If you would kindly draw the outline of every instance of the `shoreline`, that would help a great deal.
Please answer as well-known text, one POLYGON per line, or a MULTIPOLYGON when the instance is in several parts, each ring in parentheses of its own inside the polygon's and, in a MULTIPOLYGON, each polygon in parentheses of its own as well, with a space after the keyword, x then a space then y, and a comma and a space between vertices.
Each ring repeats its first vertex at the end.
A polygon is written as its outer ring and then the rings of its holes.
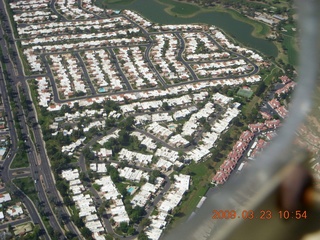
MULTIPOLYGON (((241 15, 241 13, 236 10, 232 8, 225 9, 218 5, 213 7, 209 7, 205 9, 203 6, 199 6, 193 3, 186 2, 182 1, 181 3, 182 3, 194 6, 199 8, 200 9, 191 14, 180 14, 176 12, 172 11, 172 10, 175 6, 175 5, 167 3, 165 3, 160 0, 155 0, 160 4, 166 6, 164 9, 166 13, 174 17, 187 18, 195 17, 197 15, 203 13, 217 12, 221 12, 229 14, 232 18, 238 21, 246 23, 252 26, 253 27, 253 31, 251 32, 251 36, 262 39, 265 39, 268 34, 269 34, 271 30, 269 26, 260 22, 254 20, 243 15, 241 15), (265 31, 265 33, 261 32, 265 31)), ((177 1, 173 0, 171 0, 175 2, 177 1)))
MULTIPOLYGON (((164 12, 163 16, 168 15, 169 19, 176 18, 178 23, 185 20, 189 23, 188 19, 197 18, 191 23, 196 24, 208 24, 207 21, 203 22, 203 15, 206 14, 207 15, 211 13, 214 14, 224 14, 233 21, 239 22, 239 23, 247 25, 249 28, 249 32, 246 28, 246 35, 250 38, 259 40, 268 41, 266 38, 271 31, 270 27, 267 25, 249 18, 241 14, 234 9, 225 9, 221 6, 207 7, 199 6, 195 4, 183 2, 172 0, 150 0, 153 2, 164 12), (180 14, 179 11, 185 7, 181 4, 187 4, 190 8, 186 9, 187 14, 180 14), (179 10, 177 12, 172 10, 179 10), (177 5, 173 4, 177 2, 177 5), (192 7, 197 7, 193 9, 192 7)), ((145 16, 143 11, 137 11, 135 7, 131 9, 130 4, 127 5, 127 0, 121 0, 116 4, 110 4, 107 8, 114 9, 130 9, 138 12, 142 16, 150 21, 150 22, 158 24, 163 24, 160 22, 151 20, 146 16, 145 16), (121 6, 121 1, 123 3, 121 6)), ((268 50, 263 47, 256 48, 251 45, 252 41, 250 40, 248 42, 240 40, 236 38, 236 42, 251 49, 258 51, 259 53, 263 53, 264 56, 270 55, 268 50)), ((269 43, 272 44, 272 51, 271 55, 276 59, 278 59, 280 50, 275 43, 271 42, 269 43)), ((222 30, 226 33, 225 29, 213 23, 212 25, 222 30)), ((234 39, 235 37, 233 34, 228 31, 227 35, 234 39)), ((98 0, 97 3, 102 2, 107 0, 98 0)), ((133 0, 131 3, 137 2, 137 0, 133 0)))

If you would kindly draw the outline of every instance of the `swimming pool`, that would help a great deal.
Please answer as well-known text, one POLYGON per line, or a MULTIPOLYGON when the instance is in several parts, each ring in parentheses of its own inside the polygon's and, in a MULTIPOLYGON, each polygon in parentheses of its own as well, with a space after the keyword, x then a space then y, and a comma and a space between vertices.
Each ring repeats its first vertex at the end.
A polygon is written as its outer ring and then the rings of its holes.
POLYGON ((135 189, 134 187, 130 187, 127 189, 127 193, 128 191, 131 195, 132 193, 135 189))

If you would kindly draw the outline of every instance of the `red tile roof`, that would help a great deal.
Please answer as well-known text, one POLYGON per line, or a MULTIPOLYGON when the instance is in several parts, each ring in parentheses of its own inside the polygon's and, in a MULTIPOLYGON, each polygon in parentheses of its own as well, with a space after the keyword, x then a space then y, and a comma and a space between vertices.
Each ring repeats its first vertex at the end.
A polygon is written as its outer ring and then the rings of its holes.
POLYGON ((281 125, 281 121, 280 120, 272 119, 274 120, 265 121, 264 125, 265 123, 265 127, 266 125, 269 129, 270 128, 274 129, 279 127, 281 125))
POLYGON ((291 80, 288 76, 284 75, 280 77, 280 80, 283 81, 281 82, 285 84, 291 81, 291 80))
POLYGON ((242 141, 246 142, 250 142, 253 138, 254 137, 254 133, 251 132, 247 130, 245 131, 241 134, 241 135, 239 139, 242 141))
POLYGON ((212 181, 216 183, 217 184, 223 184, 228 178, 229 176, 230 175, 222 171, 217 171, 216 175, 213 177, 212 181))
POLYGON ((248 127, 250 130, 251 131, 254 133, 255 132, 259 132, 267 129, 265 125, 263 124, 265 123, 258 123, 254 124, 249 124, 248 127))
POLYGON ((285 118, 287 116, 288 112, 288 110, 283 106, 281 106, 278 108, 274 110, 279 114, 280 117, 285 118))
POLYGON ((261 114, 263 119, 267 119, 268 120, 272 118, 273 117, 269 114, 265 112, 261 111, 260 110, 260 114, 261 114))
POLYGON ((276 99, 273 99, 268 102, 268 103, 271 107, 275 109, 281 106, 280 102, 276 99))

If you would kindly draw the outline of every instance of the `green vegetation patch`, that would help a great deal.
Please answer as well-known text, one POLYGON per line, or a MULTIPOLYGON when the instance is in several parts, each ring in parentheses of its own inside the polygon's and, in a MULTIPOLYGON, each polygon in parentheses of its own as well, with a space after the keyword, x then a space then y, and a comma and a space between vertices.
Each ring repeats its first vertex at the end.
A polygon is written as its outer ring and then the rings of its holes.
POLYGON ((175 214, 175 221, 182 217, 190 215, 191 213, 196 207, 200 200, 202 196, 204 196, 209 188, 210 177, 212 177, 213 171, 213 167, 209 167, 208 162, 204 162, 200 163, 193 163, 183 169, 181 173, 191 175, 192 180, 192 184, 187 194, 184 198, 182 204, 178 208, 174 210, 175 214))
POLYGON ((251 98, 252 94, 253 96, 253 91, 252 91, 249 89, 242 89, 242 88, 238 90, 237 95, 247 98, 251 98))
POLYGON ((28 223, 20 225, 18 225, 14 227, 14 231, 15 235, 23 234, 23 233, 27 232, 31 232, 33 228, 32 224, 33 223, 29 222, 28 223))
POLYGON ((288 59, 289 64, 294 65, 294 66, 297 65, 298 56, 298 52, 296 48, 294 47, 296 46, 295 42, 295 38, 293 37, 284 36, 284 40, 283 44, 286 51, 287 51, 288 59))
POLYGON ((256 107, 261 102, 261 98, 257 96, 254 96, 252 100, 253 101, 249 101, 251 102, 249 103, 244 107, 243 111, 242 111, 247 118, 251 116, 255 116, 258 113, 256 107))
POLYGON ((35 203, 36 203, 39 201, 38 198, 37 193, 35 188, 33 179, 30 177, 25 177, 23 178, 18 178, 13 180, 14 184, 22 191, 35 203))
MULTIPOLYGON (((105 4, 128 4, 134 1, 135 0, 99 0, 101 1, 97 1, 97 2, 105 4)), ((97 5, 99 5, 98 3, 97 5)))
POLYGON ((29 162, 26 154, 24 150, 23 149, 19 149, 15 157, 10 166, 10 168, 18 168, 27 167, 29 166, 29 162))
POLYGON ((190 4, 178 2, 171 0, 159 0, 159 2, 165 4, 169 6, 169 7, 167 10, 175 14, 184 15, 193 15, 197 13, 200 9, 198 6, 190 4))

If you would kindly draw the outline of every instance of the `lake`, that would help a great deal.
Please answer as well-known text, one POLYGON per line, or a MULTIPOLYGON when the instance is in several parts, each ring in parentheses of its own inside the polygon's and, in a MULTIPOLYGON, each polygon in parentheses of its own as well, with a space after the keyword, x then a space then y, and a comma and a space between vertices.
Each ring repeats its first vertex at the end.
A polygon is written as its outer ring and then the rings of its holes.
POLYGON ((199 23, 203 23, 213 25, 218 27, 225 31, 228 34, 243 44, 251 48, 256 49, 261 52, 267 56, 272 56, 276 57, 278 53, 277 49, 273 43, 267 40, 253 37, 251 34, 253 30, 253 26, 243 22, 234 19, 230 14, 221 12, 214 12, 200 13, 193 17, 186 18, 176 17, 169 14, 164 11, 166 6, 161 4, 154 0, 135 0, 130 3, 121 5, 117 4, 107 4, 108 8, 120 10, 123 9, 128 9, 133 10, 139 13, 153 22, 163 24, 180 24, 199 23))

